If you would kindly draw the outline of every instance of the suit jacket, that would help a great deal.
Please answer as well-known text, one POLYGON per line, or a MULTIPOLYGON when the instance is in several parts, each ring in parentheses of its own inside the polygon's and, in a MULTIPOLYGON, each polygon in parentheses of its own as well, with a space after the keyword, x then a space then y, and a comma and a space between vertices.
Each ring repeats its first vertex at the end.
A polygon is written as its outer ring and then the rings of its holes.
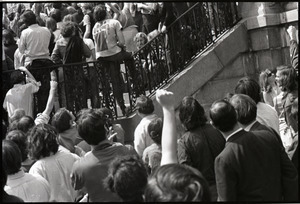
POLYGON ((282 160, 282 149, 271 133, 264 130, 254 132, 246 132, 245 130, 241 130, 229 138, 224 149, 216 159, 215 162, 216 178, 219 201, 282 201, 285 192, 284 185, 282 185, 282 177, 286 177, 286 181, 290 180, 290 186, 288 189, 294 188, 290 194, 290 200, 295 200, 297 199, 296 195, 298 191, 298 176, 295 168, 291 162, 285 159, 285 164, 282 160))
POLYGON ((283 145, 280 135, 272 128, 264 125, 257 121, 256 121, 250 129, 250 131, 254 131, 265 130, 270 131, 278 141, 279 141, 283 148, 283 145))

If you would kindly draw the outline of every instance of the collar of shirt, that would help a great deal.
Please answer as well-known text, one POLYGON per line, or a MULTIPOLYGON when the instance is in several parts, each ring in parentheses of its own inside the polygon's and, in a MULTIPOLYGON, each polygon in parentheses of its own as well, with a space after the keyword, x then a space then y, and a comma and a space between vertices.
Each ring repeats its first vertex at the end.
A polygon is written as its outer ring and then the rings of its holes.
POLYGON ((246 127, 245 126, 244 130, 249 132, 251 128, 254 124, 256 121, 255 119, 253 122, 246 127))
POLYGON ((37 24, 33 24, 29 26, 28 27, 28 28, 32 28, 40 26, 37 24))
POLYGON ((25 174, 26 173, 22 170, 18 171, 17 173, 10 175, 8 175, 8 177, 11 181, 12 180, 18 179, 24 176, 25 174))
POLYGON ((240 128, 238 129, 232 133, 226 138, 226 142, 227 142, 229 138, 238 132, 244 129, 240 128))

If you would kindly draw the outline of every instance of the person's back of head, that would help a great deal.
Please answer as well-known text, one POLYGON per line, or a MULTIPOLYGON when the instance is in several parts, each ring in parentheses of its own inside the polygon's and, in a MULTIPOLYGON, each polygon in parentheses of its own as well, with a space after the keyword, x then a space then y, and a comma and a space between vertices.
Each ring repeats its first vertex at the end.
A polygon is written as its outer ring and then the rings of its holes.
POLYGON ((35 160, 50 156, 52 154, 56 154, 58 150, 57 132, 56 131, 51 125, 42 123, 35 126, 29 131, 28 136, 28 147, 29 155, 30 159, 35 160))
POLYGON ((291 112, 292 116, 297 122, 298 125, 298 97, 297 97, 292 104, 291 112))
POLYGON ((100 110, 96 109, 84 109, 79 112, 79 113, 76 120, 78 132, 81 138, 86 141, 89 145, 96 145, 102 141, 106 139, 105 118, 104 114, 100 110))
POLYGON ((138 97, 136 101, 136 106, 138 113, 148 115, 152 114, 154 111, 154 107, 153 102, 150 98, 145 96, 146 95, 142 95, 138 97))
POLYGON ((56 127, 57 132, 60 133, 65 131, 71 128, 72 117, 69 111, 65 108, 61 108, 53 115, 52 119, 51 124, 55 129, 56 127))
POLYGON ((8 46, 16 44, 16 41, 14 39, 14 35, 12 30, 8 29, 4 29, 3 31, 2 29, 2 36, 3 42, 5 46, 8 46))
POLYGON ((102 5, 97 5, 94 9, 93 15, 96 22, 98 22, 103 21, 106 17, 107 14, 106 7, 102 5))
POLYGON ((52 11, 51 12, 49 16, 50 17, 52 17, 57 23, 62 21, 61 15, 61 11, 59 9, 55 9, 52 11))
POLYGON ((257 114, 257 108, 256 104, 253 99, 252 100, 249 96, 242 94, 235 94, 230 100, 230 104, 233 106, 236 111, 237 115, 237 121, 243 125, 248 125, 253 122, 256 118, 257 114))
POLYGON ((279 66, 277 67, 276 80, 277 82, 282 91, 289 92, 287 93, 294 91, 298 89, 298 78, 295 69, 290 66, 279 66))
POLYGON ((27 142, 27 138, 25 134, 20 130, 15 130, 8 132, 8 134, 6 136, 6 140, 14 141, 13 142, 17 145, 20 150, 22 157, 22 162, 26 160, 28 157, 27 142))
POLYGON ((8 175, 11 175, 16 173, 20 170, 21 166, 21 162, 22 158, 21 157, 21 153, 18 147, 13 141, 7 140, 2 140, 2 159, 4 167, 6 170, 8 175))
POLYGON ((190 96, 187 96, 183 98, 180 105, 179 106, 178 111, 179 109, 179 117, 182 124, 188 132, 189 131, 190 131, 206 124, 207 120, 204 109, 199 103, 197 100, 190 96))
POLYGON ((207 202, 211 201, 209 189, 207 182, 200 172, 196 169, 187 165, 177 164, 169 164, 158 167, 150 177, 145 191, 144 197, 146 202, 191 202, 193 201, 198 202, 202 201, 207 202))
POLYGON ((11 83, 14 85, 15 84, 20 84, 25 83, 25 77, 23 73, 19 70, 16 70, 12 72, 10 76, 11 83))
POLYGON ((161 145, 162 131, 163 126, 163 122, 161 118, 156 118, 154 119, 149 123, 148 128, 148 132, 151 138, 157 145, 161 145))
POLYGON ((214 127, 223 132, 227 132, 233 130, 235 125, 237 124, 237 119, 236 112, 234 108, 228 101, 222 100, 216 100, 212 105, 209 112, 210 116, 212 122, 214 127))
POLYGON ((75 26, 74 22, 68 21, 64 22, 63 22, 62 26, 60 30, 61 30, 61 34, 64 38, 69 37, 70 37, 74 34, 75 30, 75 26))
POLYGON ((107 189, 118 194, 121 199, 126 202, 143 202, 143 196, 144 190, 147 184, 147 172, 143 162, 137 155, 126 155, 124 156, 120 156, 114 159, 111 163, 108 170, 108 176, 105 178, 104 183, 107 189))
POLYGON ((35 123, 34 124, 34 119, 32 117, 28 116, 24 116, 19 119, 21 120, 18 120, 17 125, 17 129, 22 131, 26 134, 30 129, 34 127, 35 123))
POLYGON ((51 17, 49 17, 47 18, 45 24, 46 22, 46 27, 53 32, 57 30, 57 24, 56 20, 51 17))
POLYGON ((68 6, 67 9, 69 14, 73 14, 77 12, 77 10, 72 6, 68 6))
POLYGON ((261 94, 260 96, 261 89, 257 81, 254 80, 254 79, 247 76, 242 78, 238 81, 238 82, 235 88, 235 94, 244 94, 249 96, 254 100, 256 104, 259 102, 261 102, 261 94))
POLYGON ((24 23, 28 26, 35 24, 37 24, 36 17, 36 16, 32 10, 25 10, 23 14, 22 14, 20 18, 24 21, 24 23))

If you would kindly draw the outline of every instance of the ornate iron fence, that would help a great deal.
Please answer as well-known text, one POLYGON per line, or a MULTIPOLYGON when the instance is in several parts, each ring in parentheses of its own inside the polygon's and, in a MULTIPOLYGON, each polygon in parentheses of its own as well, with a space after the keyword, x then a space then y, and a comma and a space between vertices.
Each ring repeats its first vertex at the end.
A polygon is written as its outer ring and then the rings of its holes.
MULTIPOLYGON (((133 54, 135 63, 134 70, 130 70, 126 62, 121 70, 123 88, 125 100, 133 112, 136 99, 140 94, 149 95, 159 88, 165 85, 173 77, 185 68, 197 55, 214 42, 214 40, 231 27, 238 21, 236 9, 236 4, 233 2, 198 2, 193 5, 167 28, 167 33, 161 33, 133 54)), ((42 111, 45 107, 49 91, 50 72, 54 70, 56 74, 59 83, 58 94, 60 105, 67 108, 75 114, 80 110, 87 107, 87 98, 91 99, 93 108, 107 107, 112 110, 116 118, 120 116, 113 92, 112 82, 108 73, 109 64, 105 62, 95 61, 94 62, 57 65, 40 68, 31 69, 30 72, 43 84, 40 90, 35 96, 34 104, 35 110, 35 114, 42 111)), ((4 95, 12 85, 9 85, 9 78, 11 71, 2 72, 3 82, 2 87, 4 95)))

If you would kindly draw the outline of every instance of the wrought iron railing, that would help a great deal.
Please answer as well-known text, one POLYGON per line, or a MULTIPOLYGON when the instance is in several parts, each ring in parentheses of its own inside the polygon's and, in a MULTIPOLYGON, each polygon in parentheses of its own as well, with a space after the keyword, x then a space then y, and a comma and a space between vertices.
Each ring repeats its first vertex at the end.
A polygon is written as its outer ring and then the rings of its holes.
MULTIPOLYGON (((188 63, 189 63, 206 48, 212 44, 219 36, 230 28, 238 21, 236 9, 236 4, 233 2, 198 2, 193 5, 167 28, 167 33, 161 33, 133 54, 135 65, 131 71, 126 62, 121 70, 124 88, 124 99, 133 112, 136 99, 140 94, 149 95, 159 88, 165 85, 173 77, 185 68, 188 63)), ((116 118, 121 115, 113 93, 112 82, 108 73, 109 64, 105 62, 95 61, 94 62, 57 65, 33 69, 29 70, 42 84, 40 91, 36 94, 34 102, 35 114, 42 111, 45 107, 50 87, 49 84, 51 70, 55 70, 59 84, 58 93, 60 105, 67 108, 75 114, 83 108, 87 108, 87 99, 91 98, 93 108, 106 107, 112 110, 116 118)), ((12 71, 2 72, 3 82, 6 86, 2 88, 4 93, 13 86, 9 85, 9 76, 12 71)))

